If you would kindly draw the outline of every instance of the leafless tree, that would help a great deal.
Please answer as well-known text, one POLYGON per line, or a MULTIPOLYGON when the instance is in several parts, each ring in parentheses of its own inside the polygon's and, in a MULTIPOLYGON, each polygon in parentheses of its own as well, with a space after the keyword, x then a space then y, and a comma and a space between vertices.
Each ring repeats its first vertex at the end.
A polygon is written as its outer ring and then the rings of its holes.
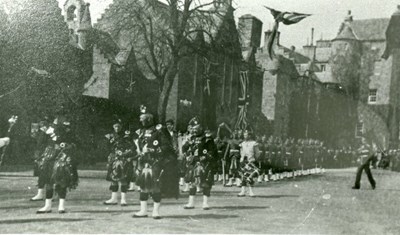
POLYGON ((193 42, 199 34, 206 39, 209 44, 213 43, 214 36, 229 4, 216 0, 212 1, 190 0, 167 0, 164 4, 156 0, 136 0, 128 1, 118 0, 113 3, 119 7, 109 15, 114 15, 114 26, 109 34, 114 36, 123 35, 129 35, 131 45, 137 62, 136 66, 142 75, 148 79, 154 79, 158 80, 160 93, 157 110, 160 123, 165 121, 166 109, 170 92, 174 81, 178 73, 178 69, 182 59, 194 53, 199 53, 200 48, 193 47, 193 42), (115 15, 118 15, 118 19, 115 19, 115 15))

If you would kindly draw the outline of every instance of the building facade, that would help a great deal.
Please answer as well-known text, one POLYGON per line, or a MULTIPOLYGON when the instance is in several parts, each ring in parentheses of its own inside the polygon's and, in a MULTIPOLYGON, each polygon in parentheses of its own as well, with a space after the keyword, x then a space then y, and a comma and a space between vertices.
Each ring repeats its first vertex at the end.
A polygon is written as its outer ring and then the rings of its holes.
MULTIPOLYGON (((167 119, 174 119, 178 130, 185 131, 189 120, 194 116, 199 116, 205 127, 215 131, 219 123, 224 122, 233 126, 237 124, 241 109, 245 108, 247 118, 261 110, 260 97, 262 92, 261 81, 261 72, 257 69, 255 61, 255 53, 260 44, 262 22, 249 15, 242 17, 239 21, 239 30, 236 25, 231 1, 225 1, 217 1, 207 14, 208 25, 203 22, 194 23, 191 27, 197 30, 200 24, 204 33, 199 32, 188 38, 187 50, 191 52, 180 60, 179 69, 172 86, 167 106, 167 119), (242 97, 242 84, 245 84, 245 97, 242 97), (241 77, 246 77, 248 84, 242 82, 241 77)), ((132 120, 128 113, 137 113, 140 105, 145 104, 151 112, 156 113, 161 84, 155 75, 146 65, 146 56, 150 54, 145 48, 143 35, 134 28, 129 21, 120 20, 129 16, 135 17, 135 9, 127 7, 128 1, 114 0, 105 10, 103 14, 96 24, 91 24, 90 5, 81 0, 67 0, 64 5, 64 16, 70 31, 70 44, 80 49, 93 51, 92 73, 85 85, 86 91, 82 94, 88 97, 88 103, 96 103, 99 109, 93 108, 93 114, 101 112, 106 107, 119 107, 120 113, 125 114, 132 120)), ((161 15, 158 27, 162 28, 163 9, 167 8, 165 4, 153 1, 155 7, 147 10, 155 16, 161 15)), ((249 123, 258 119, 248 121, 249 123)))
MULTIPOLYGON (((314 138, 322 140, 334 145, 358 144, 360 136, 366 136, 381 148, 397 147, 399 140, 399 93, 398 88, 400 79, 398 73, 399 68, 398 51, 399 44, 395 33, 390 36, 389 21, 394 32, 400 27, 400 11, 396 11, 391 18, 383 19, 354 20, 350 12, 340 27, 337 36, 331 40, 318 40, 314 46, 312 41, 297 52, 293 47, 289 49, 279 44, 279 38, 273 47, 279 56, 276 60, 271 61, 263 48, 258 49, 257 61, 268 73, 264 73, 263 113, 272 122, 272 134, 284 137, 307 138, 314 138), (385 47, 391 49, 390 53, 386 53, 386 59, 381 58, 385 51, 385 47), (389 46, 390 40, 395 42, 389 46)), ((266 38, 270 34, 266 31, 266 38)))

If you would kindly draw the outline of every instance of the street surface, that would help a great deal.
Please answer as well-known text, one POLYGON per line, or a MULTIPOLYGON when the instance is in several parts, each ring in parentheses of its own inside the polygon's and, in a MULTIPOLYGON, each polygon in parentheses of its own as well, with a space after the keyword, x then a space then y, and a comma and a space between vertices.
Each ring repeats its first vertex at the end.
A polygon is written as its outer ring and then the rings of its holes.
POLYGON ((36 194, 36 177, 32 177, 32 171, 25 169, 18 171, 2 167, 0 171, 0 233, 171 233, 220 233, 237 234, 241 233, 286 234, 400 234, 400 173, 381 170, 372 170, 377 183, 376 191, 371 188, 364 173, 360 190, 351 190, 356 168, 329 170, 324 174, 300 177, 273 182, 264 182, 255 186, 256 197, 252 198, 248 197, 240 198, 235 195, 241 190, 237 187, 222 187, 221 183, 217 183, 213 189, 209 203, 212 209, 207 211, 201 210, 202 195, 196 197, 196 209, 184 211, 183 207, 187 200, 187 193, 182 193, 178 200, 172 199, 163 200, 160 211, 163 219, 154 221, 151 217, 152 203, 149 204, 149 218, 132 218, 132 214, 139 210, 138 192, 128 193, 128 207, 102 205, 103 201, 109 199, 109 183, 105 181, 105 171, 91 170, 80 170, 80 183, 77 189, 68 193, 66 204, 67 214, 57 214, 58 199, 53 200, 53 213, 41 215, 35 214, 36 210, 43 206, 45 202, 30 202, 29 199, 36 194))

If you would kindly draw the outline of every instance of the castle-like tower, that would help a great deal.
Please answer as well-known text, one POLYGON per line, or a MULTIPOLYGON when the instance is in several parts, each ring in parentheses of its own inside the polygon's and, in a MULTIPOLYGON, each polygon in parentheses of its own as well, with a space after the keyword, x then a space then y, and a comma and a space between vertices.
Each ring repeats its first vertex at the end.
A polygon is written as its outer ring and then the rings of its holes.
POLYGON ((357 38, 351 26, 353 19, 350 10, 348 15, 345 19, 340 28, 338 35, 332 41, 332 47, 330 63, 332 70, 332 75, 344 88, 348 96, 356 100, 358 99, 358 87, 360 76, 360 69, 361 47, 360 42, 357 38))
POLYGON ((69 42, 74 46, 79 48, 83 50, 87 49, 88 45, 88 34, 92 27, 90 11, 90 4, 86 3, 82 0, 67 0, 63 7, 64 14, 64 18, 68 26, 70 38, 69 42))

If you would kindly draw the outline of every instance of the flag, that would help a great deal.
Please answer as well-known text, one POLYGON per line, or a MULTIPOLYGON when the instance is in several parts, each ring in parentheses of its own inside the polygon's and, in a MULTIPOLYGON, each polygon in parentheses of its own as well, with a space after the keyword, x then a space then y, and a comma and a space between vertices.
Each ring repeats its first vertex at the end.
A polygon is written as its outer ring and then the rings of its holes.
POLYGON ((289 25, 294 24, 299 22, 310 15, 311 14, 307 14, 292 12, 283 12, 264 6, 266 8, 270 11, 273 16, 275 20, 275 23, 270 38, 268 39, 267 48, 269 55, 272 61, 274 54, 273 49, 273 45, 276 35, 278 31, 279 23, 281 22, 286 25, 289 25))
POLYGON ((240 96, 238 100, 238 107, 239 111, 237 121, 235 125, 235 128, 244 130, 246 129, 248 125, 247 116, 247 107, 249 104, 249 97, 250 99, 249 90, 249 82, 248 71, 240 71, 239 81, 240 83, 240 96))

